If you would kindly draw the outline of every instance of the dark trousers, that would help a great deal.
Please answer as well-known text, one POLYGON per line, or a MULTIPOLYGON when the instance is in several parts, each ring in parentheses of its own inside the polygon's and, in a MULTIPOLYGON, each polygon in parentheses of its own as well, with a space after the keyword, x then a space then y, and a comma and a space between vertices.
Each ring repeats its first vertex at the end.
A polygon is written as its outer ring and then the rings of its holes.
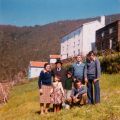
POLYGON ((99 80, 98 80, 94 83, 94 81, 91 79, 88 80, 87 88, 88 88, 87 93, 88 94, 88 102, 89 104, 100 103, 100 86, 99 86, 99 80), (94 98, 93 98, 93 86, 94 86, 94 98), (94 98, 96 98, 94 99, 94 98))

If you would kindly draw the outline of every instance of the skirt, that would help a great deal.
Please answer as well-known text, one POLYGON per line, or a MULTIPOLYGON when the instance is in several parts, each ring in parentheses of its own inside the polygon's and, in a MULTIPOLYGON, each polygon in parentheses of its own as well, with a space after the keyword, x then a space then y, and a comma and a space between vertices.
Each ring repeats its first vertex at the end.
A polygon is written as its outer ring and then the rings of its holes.
POLYGON ((50 103, 50 92, 52 88, 51 86, 43 85, 42 84, 42 89, 43 93, 44 94, 40 95, 40 103, 50 103))

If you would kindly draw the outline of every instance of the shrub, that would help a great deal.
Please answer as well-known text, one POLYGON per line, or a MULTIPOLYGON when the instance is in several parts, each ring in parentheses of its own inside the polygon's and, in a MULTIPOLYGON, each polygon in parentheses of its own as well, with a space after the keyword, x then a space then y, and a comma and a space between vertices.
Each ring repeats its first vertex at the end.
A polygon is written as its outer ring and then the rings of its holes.
POLYGON ((115 53, 115 54, 106 55, 101 58, 100 59, 101 64, 102 72, 111 74, 114 73, 119 73, 120 71, 120 54, 119 53, 115 53))

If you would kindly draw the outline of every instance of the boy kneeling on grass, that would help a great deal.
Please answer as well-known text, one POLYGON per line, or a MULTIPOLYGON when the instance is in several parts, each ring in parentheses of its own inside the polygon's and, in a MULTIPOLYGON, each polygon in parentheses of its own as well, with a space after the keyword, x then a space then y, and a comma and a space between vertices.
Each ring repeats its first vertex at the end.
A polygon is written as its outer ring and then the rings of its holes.
POLYGON ((87 104, 87 89, 86 85, 83 85, 81 80, 77 79, 74 84, 74 88, 72 89, 71 96, 71 100, 70 98, 68 102, 73 105, 83 105, 87 104))

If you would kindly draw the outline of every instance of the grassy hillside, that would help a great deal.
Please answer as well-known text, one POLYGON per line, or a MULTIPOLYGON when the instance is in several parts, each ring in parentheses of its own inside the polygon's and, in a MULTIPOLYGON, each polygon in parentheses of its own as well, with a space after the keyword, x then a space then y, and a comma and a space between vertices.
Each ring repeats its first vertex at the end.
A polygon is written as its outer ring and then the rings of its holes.
POLYGON ((39 99, 38 94, 37 81, 33 81, 23 85, 17 86, 14 87, 11 93, 9 103, 4 106, 0 108, 0 120, 120 120, 120 75, 116 74, 117 75, 111 75, 104 74, 101 78, 101 103, 97 105, 87 105, 80 108, 79 107, 75 107, 70 110, 63 110, 57 114, 52 112, 46 115, 39 115, 39 99))

